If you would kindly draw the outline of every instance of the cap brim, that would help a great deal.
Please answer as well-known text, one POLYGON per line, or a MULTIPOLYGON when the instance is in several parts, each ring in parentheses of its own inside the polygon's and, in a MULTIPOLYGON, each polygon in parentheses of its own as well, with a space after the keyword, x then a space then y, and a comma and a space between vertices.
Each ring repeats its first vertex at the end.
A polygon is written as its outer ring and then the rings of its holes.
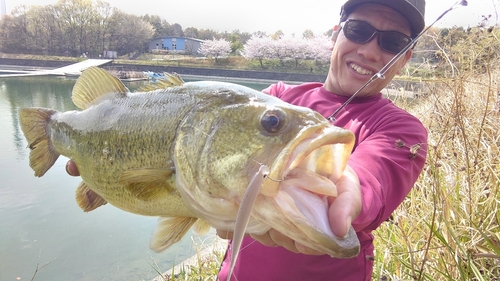
POLYGON ((397 11, 407 18, 411 26, 412 30, 412 36, 418 34, 423 30, 425 26, 425 22, 424 15, 420 12, 418 8, 411 3, 407 1, 401 0, 361 0, 349 0, 344 4, 343 8, 343 12, 346 14, 341 16, 346 16, 352 12, 356 6, 366 3, 374 3, 384 5, 389 7, 397 11))

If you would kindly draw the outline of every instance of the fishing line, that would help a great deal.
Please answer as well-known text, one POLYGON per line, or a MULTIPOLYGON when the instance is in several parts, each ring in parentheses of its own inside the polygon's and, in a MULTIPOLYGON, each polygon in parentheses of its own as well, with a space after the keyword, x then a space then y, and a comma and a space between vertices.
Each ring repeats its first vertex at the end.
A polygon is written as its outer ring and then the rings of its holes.
POLYGON ((280 183, 284 181, 284 179, 282 180, 277 180, 272 178, 268 175, 264 175, 264 178, 268 178, 270 180, 274 182, 276 182, 280 183))
POLYGON ((426 32, 438 21, 446 14, 452 10, 462 6, 467 6, 468 4, 466 0, 458 1, 448 9, 441 14, 436 20, 413 39, 411 43, 404 48, 387 63, 380 71, 375 74, 359 89, 345 102, 327 118, 329 121, 333 122, 337 121, 336 117, 340 111, 356 97, 360 92, 374 81, 378 79, 385 79, 385 73, 395 64, 398 59, 406 53, 409 49, 414 47, 422 35, 426 32))
MULTIPOLYGON (((268 178, 270 180, 274 182, 280 183, 284 181, 286 179, 282 179, 280 180, 274 179, 269 176, 269 173, 263 175, 264 178, 268 178)), ((265 166, 269 168, 269 166, 264 164, 260 162, 255 159, 251 158, 251 160, 252 160, 259 164, 260 167, 265 166)))

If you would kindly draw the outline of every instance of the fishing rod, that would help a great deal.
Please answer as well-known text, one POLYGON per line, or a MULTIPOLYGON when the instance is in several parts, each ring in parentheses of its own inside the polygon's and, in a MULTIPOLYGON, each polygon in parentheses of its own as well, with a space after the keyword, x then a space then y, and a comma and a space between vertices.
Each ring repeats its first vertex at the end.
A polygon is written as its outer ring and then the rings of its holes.
POLYGON ((411 43, 404 48, 397 54, 380 70, 376 73, 359 89, 345 102, 327 118, 330 121, 335 122, 336 120, 335 116, 348 104, 365 88, 369 85, 374 81, 378 79, 385 79, 385 73, 395 64, 398 59, 406 53, 409 49, 414 47, 422 35, 426 32, 438 21, 446 14, 452 10, 457 8, 461 6, 467 6, 468 4, 466 0, 458 1, 448 9, 441 14, 437 19, 414 38, 411 43))

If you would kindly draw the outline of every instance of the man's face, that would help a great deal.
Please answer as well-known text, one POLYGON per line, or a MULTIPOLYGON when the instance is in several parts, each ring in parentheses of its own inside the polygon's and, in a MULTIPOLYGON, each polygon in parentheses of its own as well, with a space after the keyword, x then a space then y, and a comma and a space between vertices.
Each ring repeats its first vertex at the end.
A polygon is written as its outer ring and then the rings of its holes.
MULTIPOLYGON (((370 78, 384 67, 395 55, 381 49, 377 42, 379 34, 369 42, 364 44, 356 43, 347 39, 344 34, 341 30, 334 44, 329 72, 324 87, 329 91, 339 95, 351 96, 365 84, 370 78)), ((349 15, 348 19, 359 20, 367 22, 377 29, 383 31, 397 31, 410 36, 410 26, 408 21, 401 14, 389 7, 384 5, 368 3, 360 5, 349 15)), ((385 79, 377 79, 364 89, 358 96, 366 96, 373 95, 381 91, 403 67, 412 55, 412 51, 410 50, 405 54, 384 74, 385 79)))

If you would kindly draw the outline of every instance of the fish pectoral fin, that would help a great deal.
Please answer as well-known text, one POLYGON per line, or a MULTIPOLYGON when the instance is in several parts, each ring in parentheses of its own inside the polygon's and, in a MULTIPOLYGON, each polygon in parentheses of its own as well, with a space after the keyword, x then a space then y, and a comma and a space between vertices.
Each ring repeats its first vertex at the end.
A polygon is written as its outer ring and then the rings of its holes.
POLYGON ((150 247, 153 251, 158 252, 162 252, 181 239, 199 218, 187 217, 160 217, 158 221, 157 227, 152 235, 150 243, 150 247))
POLYGON ((79 109, 85 109, 96 100, 105 95, 114 93, 115 94, 122 94, 124 97, 129 91, 120 80, 103 69, 93 66, 85 70, 77 80, 72 92, 72 101, 79 109))
POLYGON ((173 182, 170 181, 173 170, 167 169, 158 169, 147 168, 143 169, 128 170, 121 174, 117 183, 124 184, 126 189, 139 199, 145 201, 151 200, 160 196, 165 195, 167 196, 176 189, 173 186, 173 182))
POLYGON ((198 219, 194 225, 194 229, 193 229, 195 234, 200 236, 205 234, 209 231, 211 227, 209 223, 206 221, 202 219, 198 219))
POLYGON ((100 196, 89 188, 86 183, 82 181, 77 188, 76 193, 76 199, 77 203, 81 209, 85 212, 88 212, 93 210, 103 205, 107 204, 107 201, 100 196))

